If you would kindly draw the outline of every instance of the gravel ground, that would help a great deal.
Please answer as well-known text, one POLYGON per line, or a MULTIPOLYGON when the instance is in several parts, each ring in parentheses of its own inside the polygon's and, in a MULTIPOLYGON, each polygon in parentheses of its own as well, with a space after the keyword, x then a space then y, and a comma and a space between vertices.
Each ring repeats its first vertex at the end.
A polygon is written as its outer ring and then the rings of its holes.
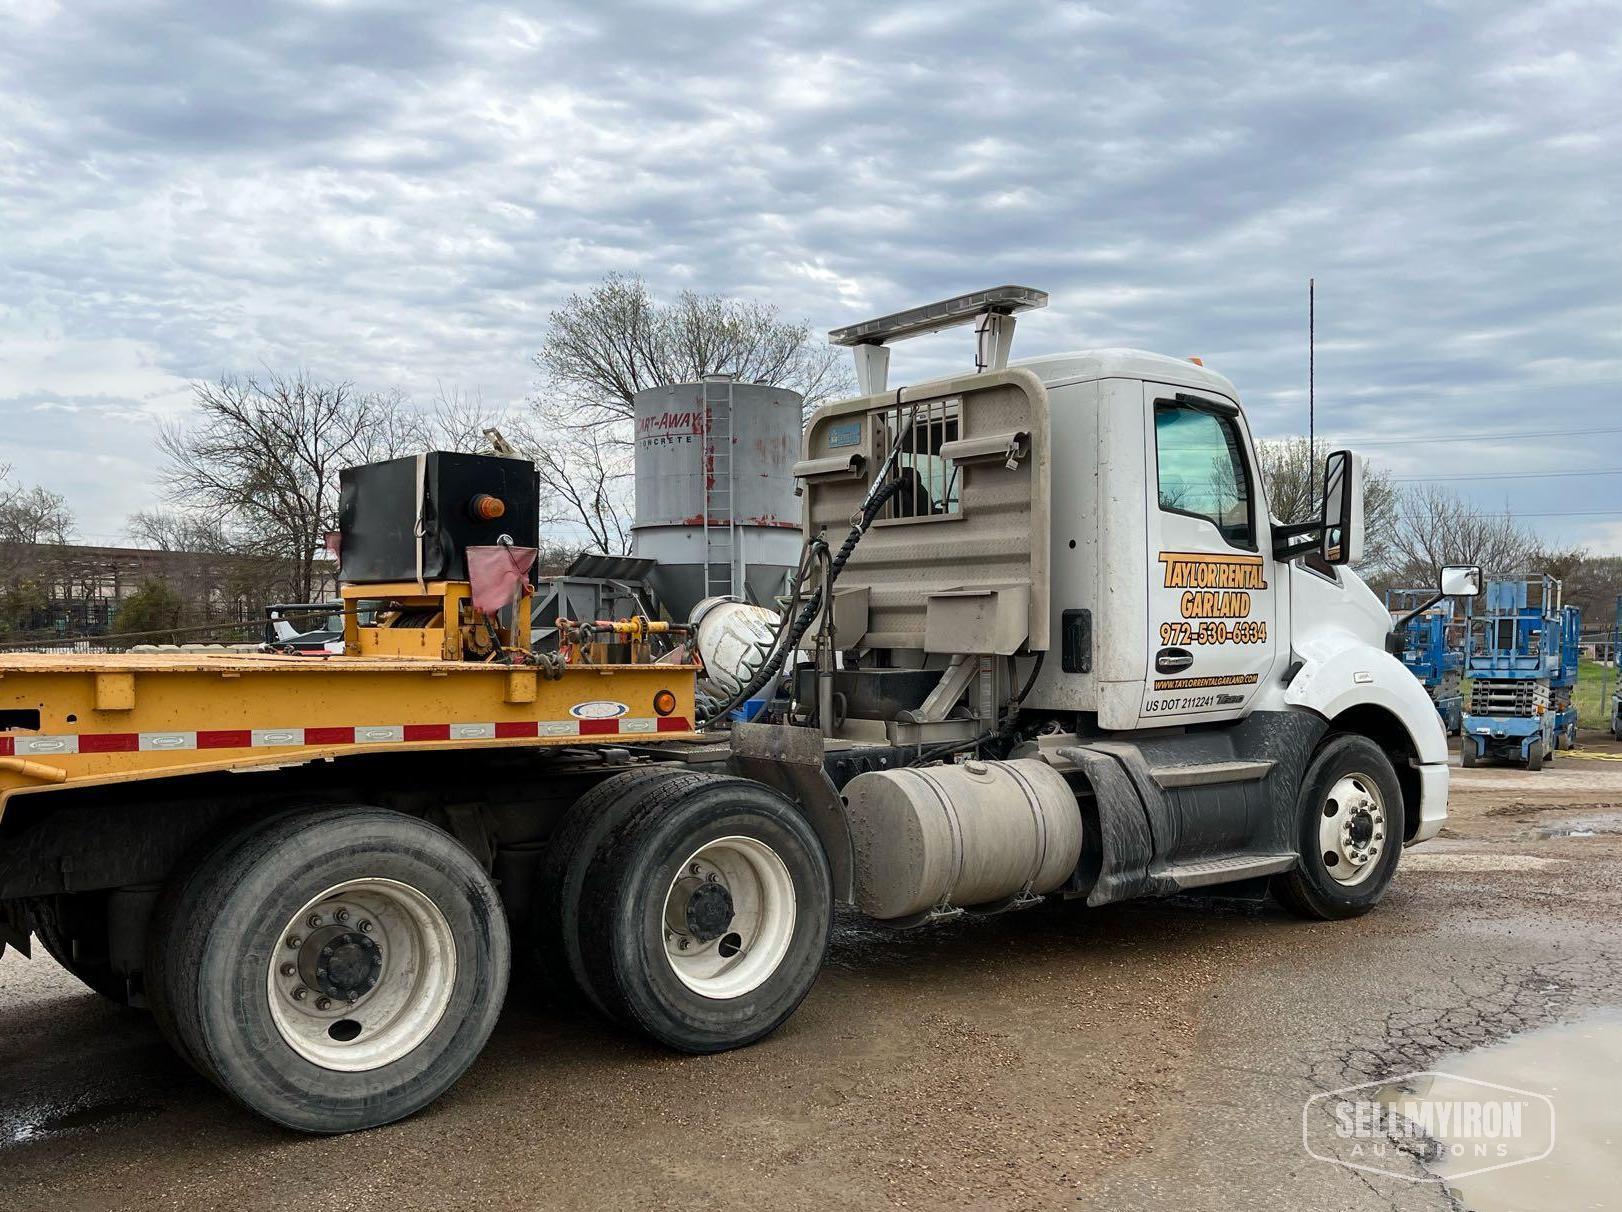
MULTIPOLYGON (((1315 1092, 1423 1068, 1440 1056, 1622 1003, 1622 763, 1561 757, 1542 774, 1494 768, 1455 772, 1453 818, 1441 839, 1407 853, 1391 893, 1376 913, 1351 923, 1303 924, 1270 907, 1194 901, 1040 911, 898 935, 842 922, 827 971, 798 1015, 768 1042, 710 1059, 674 1056, 620 1035, 583 1015, 511 998, 492 1044, 468 1076, 434 1107, 404 1123, 343 1139, 296 1138, 251 1119, 169 1054, 144 1014, 109 1007, 43 957, 0 961, 0 1210, 189 1207, 360 1209, 758 1207, 1361 1209, 1455 1208, 1441 1187, 1367 1175, 1313 1160, 1301 1150, 1302 1102, 1315 1092)), ((1565 1165, 1617 1165, 1616 1159, 1564 1158, 1565 1165)))

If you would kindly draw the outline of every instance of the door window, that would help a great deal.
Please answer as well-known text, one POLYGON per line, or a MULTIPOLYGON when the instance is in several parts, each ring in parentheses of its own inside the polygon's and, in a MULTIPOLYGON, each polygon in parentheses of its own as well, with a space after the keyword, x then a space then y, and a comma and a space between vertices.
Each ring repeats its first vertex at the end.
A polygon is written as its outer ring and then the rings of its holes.
POLYGON ((1230 545, 1255 549, 1250 476, 1239 431, 1233 419, 1188 403, 1164 401, 1155 403, 1159 503, 1162 510, 1203 518, 1212 523, 1230 545))

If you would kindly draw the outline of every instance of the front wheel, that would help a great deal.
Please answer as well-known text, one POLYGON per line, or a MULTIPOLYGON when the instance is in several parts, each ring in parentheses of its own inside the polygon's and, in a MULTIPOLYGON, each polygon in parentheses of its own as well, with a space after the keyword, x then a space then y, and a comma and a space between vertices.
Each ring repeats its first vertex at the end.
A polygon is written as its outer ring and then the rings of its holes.
POLYGON ((312 1133, 339 1133, 377 1126, 407 1116, 435 1099, 460 1077, 483 1048, 502 1006, 510 959, 507 925, 497 893, 483 868, 455 839, 423 821, 375 808, 357 806, 296 813, 260 824, 220 845, 167 894, 149 944, 148 991, 159 1025, 194 1066, 247 1108, 285 1127, 312 1133))
POLYGON ((1524 764, 1526 770, 1533 772, 1541 771, 1544 767, 1546 755, 1543 743, 1540 739, 1532 742, 1528 748, 1524 764))
POLYGON ((1378 903, 1394 875, 1402 846, 1403 826, 1401 789, 1393 766, 1384 752, 1367 737, 1342 733, 1327 738, 1308 767, 1297 803, 1298 867, 1274 879, 1274 893, 1287 908, 1301 916, 1325 921, 1363 915, 1378 903))
POLYGON ((673 1049, 702 1054, 744 1046, 769 1034, 791 1015, 814 983, 827 949, 831 927, 832 890, 829 866, 817 836, 793 803, 769 788, 736 777, 690 776, 649 787, 635 811, 596 841, 581 880, 576 956, 582 983, 611 1017, 673 1049))

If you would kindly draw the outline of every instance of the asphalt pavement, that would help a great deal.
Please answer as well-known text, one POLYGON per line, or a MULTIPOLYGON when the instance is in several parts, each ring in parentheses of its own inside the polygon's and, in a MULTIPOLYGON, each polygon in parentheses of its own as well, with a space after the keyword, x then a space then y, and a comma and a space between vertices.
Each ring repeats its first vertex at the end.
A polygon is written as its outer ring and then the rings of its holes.
MULTIPOLYGON (((1622 1004, 1622 762, 1562 756, 1538 775, 1500 767, 1455 772, 1452 820, 1441 839, 1406 852, 1391 892, 1376 912, 1350 923, 1304 924, 1267 905, 1182 901, 1034 911, 898 934, 842 920, 827 970, 803 1008, 778 1035, 748 1050, 704 1059, 672 1055, 531 994, 514 994, 489 1049, 467 1077, 435 1106, 403 1123, 346 1138, 303 1139, 245 1114, 168 1051, 145 1014, 105 1004, 43 956, 0 960, 0 1209, 207 1208, 261 1209, 644 1208, 910 1208, 1443 1209, 1464 1206, 1413 1155, 1396 1178, 1315 1159, 1303 1148, 1303 1104, 1316 1093, 1405 1073, 1622 1004)), ((1577 1143, 1545 1160, 1547 1207, 1577 1207, 1560 1175, 1581 1175, 1591 1190, 1622 1192, 1622 1151, 1577 1143)))

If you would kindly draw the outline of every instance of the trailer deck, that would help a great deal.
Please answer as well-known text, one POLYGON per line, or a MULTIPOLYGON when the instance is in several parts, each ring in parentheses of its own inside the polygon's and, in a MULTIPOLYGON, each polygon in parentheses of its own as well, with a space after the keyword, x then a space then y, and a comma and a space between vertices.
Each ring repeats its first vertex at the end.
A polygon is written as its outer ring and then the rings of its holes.
POLYGON ((12 654, 0 659, 0 815, 12 796, 39 790, 195 773, 296 764, 359 753, 563 745, 625 736, 641 742, 696 738, 693 668, 669 665, 546 666, 439 660, 182 653, 108 655, 12 654))

